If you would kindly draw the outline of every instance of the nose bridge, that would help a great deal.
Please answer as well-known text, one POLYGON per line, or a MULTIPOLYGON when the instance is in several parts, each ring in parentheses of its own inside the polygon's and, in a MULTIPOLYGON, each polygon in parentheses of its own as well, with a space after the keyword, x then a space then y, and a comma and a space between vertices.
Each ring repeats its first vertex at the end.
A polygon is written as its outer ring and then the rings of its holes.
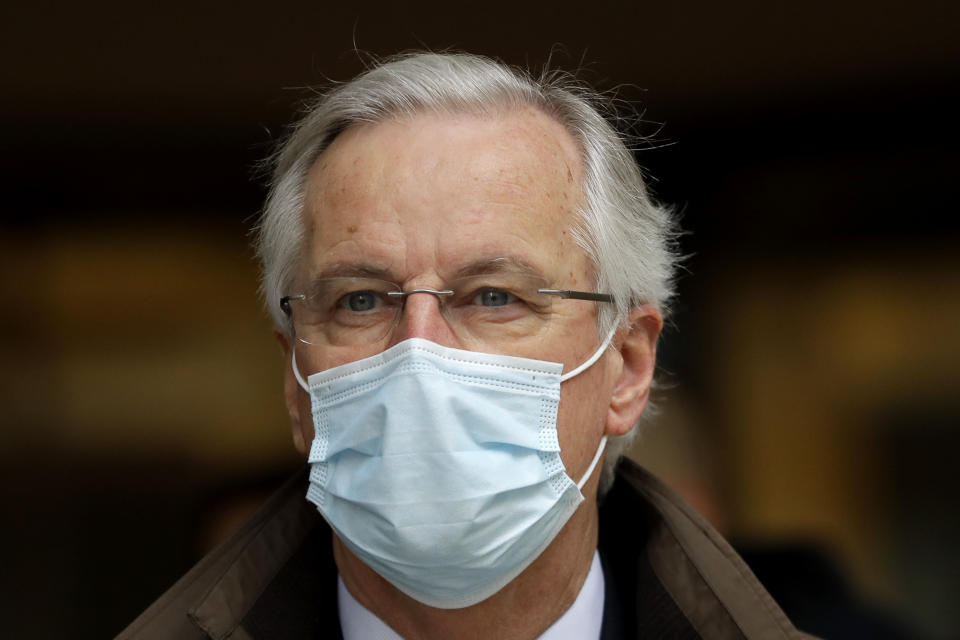
POLYGON ((452 291, 423 288, 416 288, 402 292, 403 300, 397 333, 395 337, 396 342, 415 337, 427 339, 440 344, 452 345, 454 338, 453 332, 441 311, 446 297, 452 295, 452 291))

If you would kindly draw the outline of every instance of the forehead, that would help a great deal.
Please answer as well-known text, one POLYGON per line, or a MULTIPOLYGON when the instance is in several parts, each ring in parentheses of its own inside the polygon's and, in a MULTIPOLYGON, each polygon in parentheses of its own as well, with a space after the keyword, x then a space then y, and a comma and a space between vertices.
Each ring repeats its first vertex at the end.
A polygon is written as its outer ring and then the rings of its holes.
POLYGON ((565 268, 585 269, 585 257, 571 236, 581 201, 581 162, 576 142, 557 121, 531 108, 491 116, 422 114, 408 118, 352 127, 339 136, 318 159, 308 175, 305 206, 306 240, 304 266, 313 277, 337 265, 364 263, 382 271, 398 281, 435 275, 441 277, 469 262, 512 256, 551 277, 553 271, 565 268))

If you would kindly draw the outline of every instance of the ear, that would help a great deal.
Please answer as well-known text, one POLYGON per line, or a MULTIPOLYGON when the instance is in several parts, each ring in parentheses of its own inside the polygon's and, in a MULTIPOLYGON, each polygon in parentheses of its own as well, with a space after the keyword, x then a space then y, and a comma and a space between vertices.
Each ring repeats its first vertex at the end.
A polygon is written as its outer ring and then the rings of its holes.
POLYGON ((290 337, 281 331, 274 331, 275 335, 282 348, 286 364, 284 378, 284 397, 290 419, 293 440, 295 448, 303 455, 307 455, 308 451, 307 444, 312 441, 312 423, 306 423, 301 420, 301 412, 300 395, 302 390, 293 372, 292 351, 292 345, 290 337))
POLYGON ((657 341, 663 325, 663 320, 659 310, 649 304, 632 309, 627 327, 620 330, 618 350, 622 358, 622 367, 612 393, 604 434, 612 436, 624 435, 634 426, 647 405, 655 367, 657 341))

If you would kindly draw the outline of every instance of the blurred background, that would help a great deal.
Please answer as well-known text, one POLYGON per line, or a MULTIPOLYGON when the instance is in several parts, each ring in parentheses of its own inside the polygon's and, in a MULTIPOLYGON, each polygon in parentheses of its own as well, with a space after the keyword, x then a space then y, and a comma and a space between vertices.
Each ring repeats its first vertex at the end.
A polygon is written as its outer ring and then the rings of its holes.
POLYGON ((676 313, 661 345, 659 409, 632 455, 668 480, 730 537, 798 625, 829 638, 960 638, 960 516, 956 462, 960 439, 960 225, 957 218, 960 15, 956 2, 693 2, 571 5, 366 3, 362 10, 324 3, 75 3, 14 0, 0 7, 0 212, 0 400, 0 613, 7 638, 108 638, 117 633, 297 467, 283 408, 280 352, 259 302, 249 232, 265 194, 253 171, 314 86, 356 75, 367 59, 353 48, 380 55, 418 47, 463 49, 538 68, 548 59, 639 106, 650 143, 637 152, 657 198, 676 205, 683 218, 685 263, 676 313))

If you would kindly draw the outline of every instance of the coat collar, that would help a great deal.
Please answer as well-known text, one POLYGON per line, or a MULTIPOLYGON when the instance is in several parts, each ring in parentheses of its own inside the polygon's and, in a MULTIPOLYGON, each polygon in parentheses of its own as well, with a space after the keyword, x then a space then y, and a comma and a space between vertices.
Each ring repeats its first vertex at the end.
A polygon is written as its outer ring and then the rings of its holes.
POLYGON ((336 619, 336 568, 332 560, 330 531, 314 507, 305 500, 305 492, 309 467, 305 467, 281 488, 236 537, 226 544, 228 557, 223 564, 222 572, 209 590, 187 615, 213 640, 267 637, 319 637, 284 633, 268 633, 277 626, 269 624, 275 620, 283 629, 298 628, 309 622, 305 612, 316 611, 326 603, 333 603, 331 609, 336 619), (303 610, 291 616, 290 608, 295 605, 306 605, 303 610))
MULTIPOLYGON (((739 638, 782 640, 801 637, 741 559, 712 527, 656 478, 627 459, 618 467, 618 480, 601 504, 599 548, 608 585, 602 638, 660 637, 718 640, 739 638)), ((254 640, 281 637, 340 638, 336 590, 337 570, 332 557, 330 528, 305 498, 308 469, 304 469, 288 482, 235 537, 217 551, 217 563, 209 568, 218 576, 188 615, 213 640, 254 640)))

